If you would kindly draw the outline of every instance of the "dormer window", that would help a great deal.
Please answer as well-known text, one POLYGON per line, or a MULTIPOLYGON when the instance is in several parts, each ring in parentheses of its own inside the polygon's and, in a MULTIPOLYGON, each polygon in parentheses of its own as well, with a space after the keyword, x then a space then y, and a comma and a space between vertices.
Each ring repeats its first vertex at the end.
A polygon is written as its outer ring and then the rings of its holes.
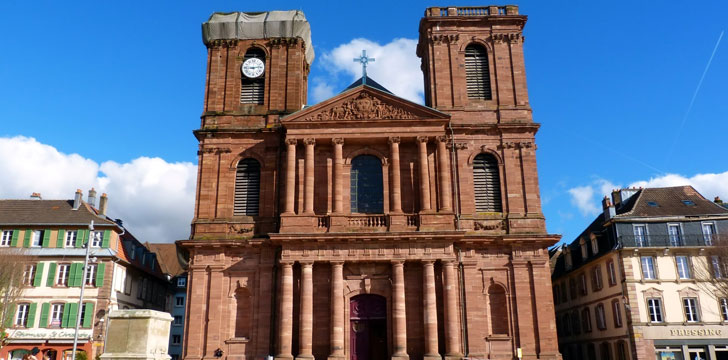
POLYGON ((565 265, 567 270, 571 269, 572 267, 572 263, 571 252, 569 248, 566 248, 565 253, 565 265))
POLYGON ((582 259, 584 260, 588 258, 588 252, 587 245, 584 239, 582 239, 584 238, 580 239, 580 246, 582 259))
POLYGON ((591 234, 590 239, 592 251, 593 254, 597 254, 599 250, 598 243, 596 236, 597 235, 591 234))

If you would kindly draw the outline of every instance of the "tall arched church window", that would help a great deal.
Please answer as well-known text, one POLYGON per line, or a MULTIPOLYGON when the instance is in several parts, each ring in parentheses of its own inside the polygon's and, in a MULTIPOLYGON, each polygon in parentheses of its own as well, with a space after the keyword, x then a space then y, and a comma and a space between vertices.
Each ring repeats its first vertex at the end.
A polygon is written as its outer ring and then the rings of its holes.
POLYGON ((377 157, 370 155, 361 155, 354 158, 351 163, 351 182, 350 186, 351 194, 351 213, 383 213, 383 189, 382 166, 381 162, 377 157))
POLYGON ((491 100, 492 97, 488 59, 486 50, 481 45, 471 44, 466 47, 465 54, 465 63, 467 90, 468 98, 473 99, 491 100))
POLYGON ((235 338, 250 338, 251 313, 251 304, 250 293, 247 288, 238 288, 235 292, 236 307, 235 330, 235 338))
POLYGON ((497 284, 492 284, 488 289, 490 313, 492 333, 494 334, 507 335, 509 332, 508 310, 506 293, 504 288, 497 284))
POLYGON ((264 104, 265 70, 265 54, 261 49, 253 48, 246 52, 243 61, 241 69, 241 87, 240 102, 248 104, 264 104))
POLYGON ((240 161, 237 166, 235 186, 234 215, 244 215, 253 216, 258 215, 259 205, 260 181, 260 165, 258 160, 247 158, 240 161))
POLYGON ((476 212, 502 212, 501 191, 498 162, 492 154, 479 154, 474 158, 473 165, 474 187, 476 212))

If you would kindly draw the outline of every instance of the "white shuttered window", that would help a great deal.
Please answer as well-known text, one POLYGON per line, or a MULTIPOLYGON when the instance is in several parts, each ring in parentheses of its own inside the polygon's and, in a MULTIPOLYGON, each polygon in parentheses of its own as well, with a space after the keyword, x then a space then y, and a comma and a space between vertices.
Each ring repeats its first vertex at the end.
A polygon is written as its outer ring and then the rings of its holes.
POLYGON ((487 53, 483 47, 478 45, 470 45, 466 47, 465 61, 466 79, 468 98, 473 99, 491 100, 492 98, 489 67, 487 53))
POLYGON ((474 188, 476 209, 477 212, 502 212, 501 192, 499 170, 497 161, 493 155, 489 154, 478 154, 473 161, 474 188))

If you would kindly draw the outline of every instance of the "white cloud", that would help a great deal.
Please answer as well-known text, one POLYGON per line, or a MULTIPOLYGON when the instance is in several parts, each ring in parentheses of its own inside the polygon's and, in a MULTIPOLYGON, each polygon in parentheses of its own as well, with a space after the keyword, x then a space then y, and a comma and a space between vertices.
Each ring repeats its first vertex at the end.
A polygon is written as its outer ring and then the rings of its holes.
POLYGON ((567 190, 571 196, 571 203, 576 206, 579 210, 584 216, 597 214, 599 212, 599 208, 595 204, 593 200, 595 192, 592 186, 589 185, 585 186, 577 187, 567 190))
POLYGON ((6 176, 0 176, 0 198, 12 198, 27 199, 32 192, 40 192, 44 199, 71 199, 78 187, 85 192, 94 186, 100 194, 106 192, 109 197, 109 217, 124 219, 124 225, 141 241, 158 242, 170 242, 188 237, 193 210, 197 171, 194 164, 187 162, 170 163, 160 158, 141 157, 122 164, 109 160, 100 164, 76 154, 63 154, 53 147, 39 142, 33 138, 18 136, 10 138, 0 138, 0 169, 6 169, 6 176))
POLYGON ((665 187, 687 185, 693 186, 697 191, 710 200, 719 195, 723 200, 728 199, 728 171, 721 173, 715 173, 697 174, 689 178, 678 174, 669 174, 643 181, 638 181, 631 184, 630 187, 665 187))
MULTIPOLYGON (((362 50, 367 50, 367 56, 375 58, 374 62, 367 67, 368 76, 398 96, 419 103, 423 103, 423 76, 420 66, 420 60, 416 55, 417 39, 397 38, 383 45, 367 39, 357 38, 345 44, 340 45, 329 52, 324 53, 321 57, 330 78, 319 80, 332 82, 340 72, 349 76, 349 82, 355 81, 362 76, 361 64, 352 60, 361 55, 362 50)), ((315 93, 313 97, 319 101, 325 99, 317 98, 315 93)))
POLYGON ((312 92, 313 102, 317 103, 327 99, 333 97, 335 93, 333 85, 329 83, 325 82, 325 80, 321 78, 315 78, 312 80, 313 86, 312 92))

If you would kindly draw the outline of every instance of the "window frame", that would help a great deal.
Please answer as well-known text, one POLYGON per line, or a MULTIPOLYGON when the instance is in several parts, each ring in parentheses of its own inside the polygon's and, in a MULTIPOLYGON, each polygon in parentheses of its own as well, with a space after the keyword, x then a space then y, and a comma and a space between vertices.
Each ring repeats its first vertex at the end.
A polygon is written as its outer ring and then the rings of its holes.
POLYGON ((701 230, 703 237, 704 244, 707 246, 711 246, 715 243, 714 239, 717 238, 717 227, 714 221, 710 221, 706 222, 701 222, 701 230), (706 226, 707 226, 712 229, 710 234, 706 234, 706 226))
POLYGON ((0 247, 10 247, 12 240, 13 232, 16 230, 0 230, 0 247))
POLYGON ((619 299, 614 299, 616 300, 612 300, 612 311, 614 324, 615 328, 621 328, 623 324, 621 311, 620 307, 620 303, 619 299))
POLYGON ((29 316, 30 316, 30 303, 25 302, 17 304, 16 312, 13 323, 13 327, 18 328, 27 328, 29 316))
POLYGON ((598 291, 602 289, 603 287, 603 283, 601 269, 601 264, 596 264, 592 269, 592 283, 593 291, 598 291))
POLYGON ((181 277, 177 278, 177 287, 186 287, 186 278, 184 277, 181 277))
POLYGON ((595 308, 595 315, 596 319, 597 327, 600 330, 607 330, 605 309, 603 303, 599 303, 595 308))
POLYGON ((56 269, 56 273, 54 277, 54 285, 57 286, 68 287, 70 275, 71 265, 70 263, 59 263, 56 269), (65 268, 65 272, 60 271, 65 268), (65 276, 61 279, 61 274, 65 276), (63 282, 59 281, 63 280, 63 282))
POLYGON ((664 314, 662 303, 662 297, 648 297, 645 299, 647 307, 647 316, 650 323, 665 323, 664 314), (655 319, 658 317, 659 315, 659 319, 655 319))
POLYGON ((42 247, 43 239, 45 230, 30 230, 32 231, 31 235, 30 246, 32 248, 37 248, 42 247))
POLYGON ((591 318, 590 309, 588 306, 584 308, 583 307, 581 316, 582 320, 582 329, 584 333, 589 333, 592 331, 591 318))
POLYGON ((633 234, 635 241, 635 247, 649 247, 649 237, 648 228, 646 224, 633 224, 633 234), (638 234, 637 229, 640 228, 644 230, 643 234, 638 234))
POLYGON ((584 296, 588 295, 588 291, 587 284, 586 275, 583 271, 579 276, 579 292, 580 296, 584 296))
POLYGON ((728 298, 720 298, 719 301, 719 306, 721 313, 721 317, 723 322, 728 322, 728 298))
POLYGON ((681 299, 683 310, 685 322, 690 323, 697 323, 701 322, 700 310, 699 306, 699 302, 697 297, 683 297, 681 299), (692 306, 689 305, 688 302, 693 302, 692 306), (690 312, 687 310, 690 309, 690 312))
POLYGON ((95 281, 98 269, 98 265, 96 264, 88 264, 86 270, 85 268, 84 275, 85 273, 84 281, 87 287, 88 286, 95 287, 95 281))
POLYGON ((64 247, 69 248, 74 248, 78 237, 78 230, 67 230, 65 234, 64 243, 64 247))
POLYGON ((656 280, 658 279, 657 268, 655 262, 655 257, 651 255, 642 255, 644 256, 640 256, 640 265, 641 270, 642 280, 656 280), (650 267, 651 277, 648 277, 646 273, 645 272, 645 263, 643 262, 646 258, 650 260, 650 267))
POLYGON ((185 306, 185 297, 183 296, 175 296, 175 307, 181 307, 185 306))
POLYGON ((667 223, 668 236, 669 246, 678 247, 683 246, 683 242, 682 231, 681 223, 667 223), (678 231, 675 233, 671 233, 672 229, 676 229, 678 231))
POLYGON ((501 161, 497 156, 489 152, 479 152, 473 159, 471 168, 473 179, 473 194, 475 210, 476 213, 503 213, 504 209, 503 182, 502 176, 501 161), (487 190, 484 186, 481 190, 476 187, 477 178, 476 177, 476 168, 478 171, 478 176, 482 176, 482 181, 493 187, 487 190), (482 163, 482 169, 478 167, 482 163))
POLYGON ((173 325, 176 326, 182 326, 184 322, 184 320, 182 316, 180 315, 175 315, 173 318, 173 325))
POLYGON ((677 280, 689 280, 693 278, 691 260, 688 255, 675 255, 674 258, 674 263, 675 261, 677 280), (683 268, 681 271, 681 262, 683 268))
POLYGON ((465 86, 466 98, 470 101, 493 101, 495 98, 495 93, 493 90, 493 84, 491 59, 491 55, 487 47, 482 44, 475 42, 471 42, 464 47, 463 60, 464 77, 466 81, 465 86), (468 65, 472 61, 477 61, 481 56, 484 61, 484 66, 482 63, 474 65, 477 68, 472 68, 473 65, 468 65), (478 94, 481 91, 472 92, 467 90, 470 87, 479 88, 482 82, 482 95, 478 94), (475 60, 468 61, 469 58, 474 58, 475 60), (468 81, 469 77, 474 80, 468 81), (479 66, 480 71, 477 70, 479 66), (478 50, 482 50, 482 53, 478 50))
POLYGON ((180 345, 181 343, 181 335, 175 334, 173 334, 172 337, 172 344, 175 345, 180 345))
POLYGON ((22 281, 22 285, 26 287, 33 287, 34 285, 34 280, 36 276, 37 269, 38 271, 37 264, 28 264, 24 266, 22 281))
POLYGON ((91 248, 99 248, 102 246, 103 240, 104 231, 94 231, 92 236, 91 243, 91 248))
POLYGON ((53 302, 55 303, 51 303, 48 320, 48 328, 61 328, 64 309, 66 305, 65 303, 53 302), (56 319, 56 315, 58 315, 57 324, 55 324, 56 319), (59 308, 57 313, 57 308, 59 308))
POLYGON ((615 264, 614 260, 609 260, 606 265, 607 266, 608 278, 608 282, 610 287, 615 286, 617 283, 616 273, 615 264))

